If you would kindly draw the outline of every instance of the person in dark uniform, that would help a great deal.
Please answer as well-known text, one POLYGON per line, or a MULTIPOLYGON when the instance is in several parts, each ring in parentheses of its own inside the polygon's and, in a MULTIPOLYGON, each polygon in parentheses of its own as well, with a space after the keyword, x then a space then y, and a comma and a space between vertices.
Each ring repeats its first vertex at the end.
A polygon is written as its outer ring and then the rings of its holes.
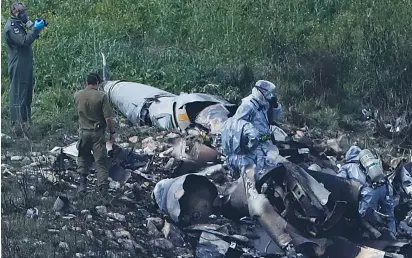
POLYGON ((39 38, 39 34, 45 25, 43 19, 36 19, 34 25, 29 19, 26 8, 21 2, 11 4, 10 12, 11 14, 6 23, 4 29, 4 35, 8 52, 8 71, 10 78, 10 107, 12 126, 21 126, 17 123, 24 123, 27 127, 31 122, 31 109, 33 88, 34 84, 33 69, 33 60, 32 45, 35 40, 39 38))
POLYGON ((79 117, 79 141, 77 146, 78 150, 78 156, 77 163, 80 176, 80 185, 78 190, 81 194, 87 190, 87 177, 91 163, 92 153, 97 166, 97 182, 100 191, 107 195, 108 185, 108 157, 105 138, 105 129, 108 128, 110 133, 110 140, 114 142, 114 135, 115 133, 112 121, 113 112, 107 95, 103 92, 98 90, 98 86, 101 80, 98 74, 92 73, 87 76, 87 86, 84 90, 77 91, 74 95, 75 102, 79 117))

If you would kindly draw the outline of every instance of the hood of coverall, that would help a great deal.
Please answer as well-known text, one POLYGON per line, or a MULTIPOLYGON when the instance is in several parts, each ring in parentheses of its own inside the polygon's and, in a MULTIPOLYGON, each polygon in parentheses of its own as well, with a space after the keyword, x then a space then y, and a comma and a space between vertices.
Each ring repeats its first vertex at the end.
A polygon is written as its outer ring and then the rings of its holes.
POLYGON ((348 162, 359 161, 359 154, 361 151, 361 149, 357 146, 351 146, 349 150, 346 153, 345 157, 345 161, 348 162))
POLYGON ((257 100, 259 104, 264 106, 269 107, 269 102, 274 95, 275 93, 276 86, 272 83, 268 81, 264 80, 258 80, 252 90, 252 97, 257 100))

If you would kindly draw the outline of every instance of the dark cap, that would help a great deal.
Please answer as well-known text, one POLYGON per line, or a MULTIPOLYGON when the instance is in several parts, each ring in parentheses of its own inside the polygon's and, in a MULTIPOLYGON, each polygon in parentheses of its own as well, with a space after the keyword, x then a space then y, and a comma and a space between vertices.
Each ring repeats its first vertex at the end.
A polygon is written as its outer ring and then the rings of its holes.
POLYGON ((87 77, 87 84, 90 85, 95 85, 100 84, 101 80, 100 76, 96 73, 90 73, 87 77))

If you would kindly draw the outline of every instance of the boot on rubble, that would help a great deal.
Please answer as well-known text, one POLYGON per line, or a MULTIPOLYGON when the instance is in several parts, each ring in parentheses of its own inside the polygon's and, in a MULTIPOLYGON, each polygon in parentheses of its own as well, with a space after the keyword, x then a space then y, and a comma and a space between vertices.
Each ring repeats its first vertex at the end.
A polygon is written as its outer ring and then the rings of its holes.
POLYGON ((22 137, 24 137, 24 132, 22 126, 23 125, 19 122, 12 122, 12 130, 15 136, 19 138, 22 137))
POLYGON ((112 197, 109 193, 109 185, 107 184, 103 184, 99 186, 98 187, 98 193, 100 197, 100 204, 103 205, 111 205, 112 197))
POLYGON ((87 190, 87 176, 85 175, 81 175, 80 178, 80 184, 78 188, 78 192, 81 193, 85 193, 87 190))

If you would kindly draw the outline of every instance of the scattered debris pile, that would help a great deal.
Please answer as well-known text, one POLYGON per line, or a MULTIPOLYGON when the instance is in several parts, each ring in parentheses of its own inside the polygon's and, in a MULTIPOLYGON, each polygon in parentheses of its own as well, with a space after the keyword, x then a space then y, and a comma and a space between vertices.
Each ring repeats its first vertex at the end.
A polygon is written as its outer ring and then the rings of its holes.
MULTIPOLYGON (((336 176, 341 155, 349 148, 349 140, 345 137, 316 143, 301 132, 288 134, 278 127, 281 139, 278 143, 280 167, 266 172, 257 182, 253 176, 253 167, 247 168, 242 176, 233 174, 225 166, 223 157, 209 139, 202 134, 192 136, 185 133, 165 133, 156 137, 149 137, 140 141, 137 136, 130 137, 128 143, 122 143, 108 147, 108 154, 112 161, 110 170, 111 188, 120 188, 133 182, 140 182, 140 186, 134 184, 120 200, 132 203, 140 197, 136 188, 145 187, 151 194, 152 201, 164 219, 147 217, 147 230, 152 239, 150 243, 155 247, 165 250, 174 250, 178 247, 191 249, 197 257, 364 257, 406 257, 411 250, 412 228, 410 194, 411 178, 411 165, 405 161, 401 163, 389 174, 398 200, 396 213, 398 221, 398 232, 397 239, 392 239, 383 234, 376 236, 373 229, 363 227, 357 216, 359 183, 336 176), (340 251, 342 246, 346 246, 345 252, 340 251), (139 148, 134 147, 140 143, 139 148)), ((55 148, 52 152, 57 155, 55 166, 65 170, 76 155, 73 144, 63 148, 55 148)), ((109 219, 122 220, 121 216, 110 214, 109 219)), ((57 171, 53 177, 58 178, 57 171)))

